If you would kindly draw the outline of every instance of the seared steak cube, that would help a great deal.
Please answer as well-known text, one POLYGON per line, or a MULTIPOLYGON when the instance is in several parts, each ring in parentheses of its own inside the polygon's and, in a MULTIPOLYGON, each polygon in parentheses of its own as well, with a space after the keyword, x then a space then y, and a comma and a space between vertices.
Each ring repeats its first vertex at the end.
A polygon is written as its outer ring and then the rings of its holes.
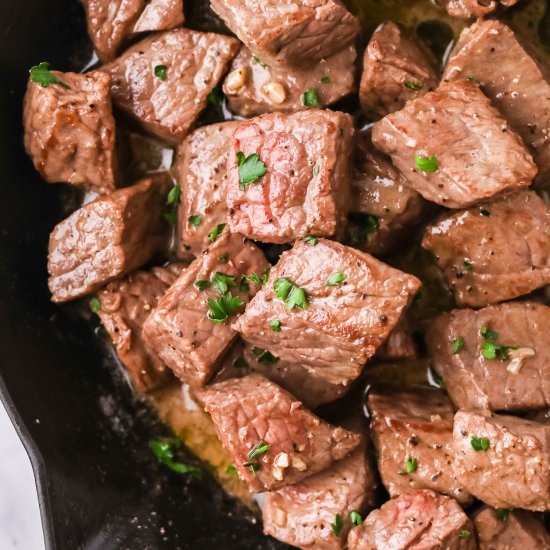
POLYGON ((539 168, 536 181, 544 182, 550 173, 550 75, 542 60, 521 43, 510 28, 497 20, 480 20, 463 32, 447 64, 443 78, 451 80, 469 77, 475 78, 480 84, 481 88, 526 144, 539 168))
POLYGON ((476 311, 467 309, 455 310, 440 316, 432 322, 427 334, 427 342, 433 366, 446 383, 447 390, 458 408, 480 408, 505 411, 539 409, 550 406, 550 353, 547 330, 550 325, 550 307, 534 302, 512 302, 489 307, 476 311))
POLYGON ((464 410, 456 413, 454 423, 454 435, 455 457, 453 465, 456 477, 475 497, 496 508, 521 508, 534 511, 550 510, 550 425, 510 416, 492 414, 486 411, 464 410))
POLYGON ((473 519, 479 546, 479 550, 495 550, 550 549, 550 536, 540 518, 534 513, 523 510, 497 510, 485 506, 473 519))
POLYGON ((211 7, 246 46, 264 62, 270 65, 308 66, 337 52, 353 42, 360 31, 359 22, 345 7, 340 0, 287 0, 283 2, 276 0, 264 0, 260 3, 256 0, 211 0, 211 7))
POLYGON ((348 539, 348 550, 476 550, 477 546, 472 523, 455 500, 445 496, 441 496, 430 490, 424 489, 409 493, 388 501, 381 508, 371 512, 360 526, 351 530, 348 539))
POLYGON ((284 487, 266 495, 263 510, 264 533, 293 546, 304 549, 331 549, 338 550, 344 547, 351 524, 350 516, 352 512, 362 515, 374 506, 374 492, 376 485, 375 476, 370 463, 365 454, 365 450, 362 445, 349 456, 322 472, 296 484, 284 487), (331 527, 337 520, 338 515, 341 519, 342 524, 337 536, 331 527))
POLYGON ((144 322, 161 297, 176 279, 183 266, 176 264, 172 264, 166 267, 156 267, 149 271, 136 271, 124 278, 112 282, 98 292, 100 308, 97 312, 103 325, 110 335, 120 360, 127 370, 134 387, 140 392, 146 392, 155 389, 170 380, 170 372, 155 352, 146 345, 141 334, 144 322))
POLYGON ((378 350, 376 354, 377 359, 388 361, 406 359, 417 359, 417 348, 414 337, 410 318, 406 313, 400 319, 384 343, 378 350))
POLYGON ((323 404, 332 402, 343 396, 348 388, 341 384, 333 384, 321 378, 313 377, 306 368, 299 364, 286 361, 280 359, 267 350, 249 345, 239 340, 224 357, 221 368, 212 381, 214 383, 237 377, 247 376, 251 373, 261 374, 287 391, 303 403, 308 409, 313 410, 323 404))
POLYGON ((192 132, 179 147, 175 166, 176 178, 181 187, 180 202, 178 213, 178 256, 185 258, 191 255, 198 255, 211 243, 208 233, 217 225, 227 221, 226 191, 225 181, 227 172, 226 167, 229 150, 228 145, 239 122, 226 122, 199 128, 192 132))
POLYGON ((235 133, 228 161, 227 200, 229 211, 229 223, 232 231, 241 233, 252 239, 275 243, 285 243, 309 235, 332 236, 342 231, 349 206, 350 154, 352 146, 353 124, 350 116, 342 113, 315 109, 289 115, 277 113, 264 115, 243 123, 235 133), (266 167, 261 171, 257 171, 258 178, 249 183, 247 166, 255 157, 256 167, 266 167))
POLYGON ((363 63, 363 73, 360 85, 360 99, 362 110, 374 118, 379 118, 402 108, 408 100, 419 97, 436 88, 438 84, 436 63, 430 51, 419 42, 406 36, 398 25, 392 22, 388 22, 375 31, 365 51, 363 63))
POLYGON ((413 187, 428 200, 452 208, 468 206, 505 190, 516 189, 530 185, 538 170, 520 137, 510 127, 475 83, 464 81, 442 83, 437 90, 417 99, 408 102, 402 110, 389 115, 374 125, 372 137, 374 145, 392 158, 393 162, 413 187))
POLYGON ((244 306, 254 294, 259 285, 251 281, 243 286, 242 277, 252 272, 261 273, 268 265, 263 253, 252 243, 246 241, 243 236, 231 233, 226 229, 201 256, 191 263, 161 299, 144 324, 143 335, 149 346, 156 351, 169 368, 184 382, 193 387, 202 386, 211 378, 219 364, 221 357, 234 341, 237 335, 229 325, 230 320, 242 312, 244 306))
POLYGON ((426 488, 453 497, 463 504, 471 503, 471 497, 461 484, 457 482, 452 470, 453 454, 453 424, 454 412, 451 402, 442 390, 412 387, 407 390, 370 391, 368 398, 368 405, 371 416, 371 430, 378 455, 378 468, 384 485, 392 498, 417 489, 426 488))
POLYGON ((228 100, 230 110, 240 116, 249 117, 276 111, 293 112, 313 107, 323 107, 331 104, 352 92, 355 88, 355 62, 357 55, 355 46, 351 45, 322 61, 298 70, 288 66, 280 67, 268 65, 256 57, 244 45, 234 60, 223 86, 223 90, 228 100))
POLYGON ((506 7, 515 5, 520 0, 436 0, 443 7, 445 7, 450 16, 462 18, 482 17, 491 13, 501 6, 506 7))
POLYGON ((204 33, 182 28, 149 37, 131 47, 118 59, 101 69, 112 75, 112 95, 115 105, 139 123, 148 131, 170 142, 177 142, 184 137, 207 102, 208 95, 221 79, 226 67, 238 51, 238 41, 234 38, 212 33, 204 33))
POLYGON ((62 302, 78 298, 93 292, 114 279, 124 276, 149 261, 167 245, 169 227, 163 216, 169 185, 169 179, 164 176, 146 179, 131 187, 116 191, 105 197, 100 197, 80 208, 56 226, 50 235, 48 260, 49 284, 53 302, 62 302))
POLYGON ((243 378, 232 379, 211 386, 200 392, 200 398, 215 424, 219 439, 232 456, 239 476, 249 483, 251 491, 274 490, 285 485, 296 483, 331 466, 333 462, 343 459, 359 445, 361 436, 343 428, 331 426, 303 407, 302 403, 278 386, 260 375, 251 375, 243 378))
POLYGON ((62 84, 51 84, 45 88, 29 79, 24 105, 25 148, 43 179, 50 183, 63 182, 90 187, 101 194, 112 191, 116 185, 115 123, 112 113, 110 94, 110 76, 98 71, 92 71, 86 74, 51 72, 62 84))
POLYGON ((372 144, 370 131, 360 131, 356 135, 353 176, 351 182, 352 197, 347 239, 352 246, 373 254, 384 254, 392 251, 407 235, 415 225, 421 223, 427 203, 409 184, 402 174, 393 165, 389 158, 375 149, 372 144))
POLYGON ((135 33, 149 31, 167 30, 175 27, 184 22, 183 5, 182 0, 83 0, 87 21, 88 31, 99 59, 105 62, 113 59, 124 42, 135 33))
POLYGON ((299 240, 291 250, 283 253, 279 262, 271 272, 268 280, 235 324, 235 328, 242 334, 245 340, 259 347, 267 349, 280 358, 305 366, 314 374, 334 384, 348 384, 360 374, 364 364, 389 335, 420 285, 416 278, 394 269, 366 254, 333 241, 319 239, 316 244, 299 240), (272 320, 280 321, 280 333, 269 329, 272 320))
POLYGON ((550 235, 547 230, 550 225, 550 209, 534 192, 526 191, 493 200, 484 205, 457 212, 443 219, 428 229, 421 245, 433 253, 459 305, 474 307, 479 307, 527 294, 550 282, 550 235))

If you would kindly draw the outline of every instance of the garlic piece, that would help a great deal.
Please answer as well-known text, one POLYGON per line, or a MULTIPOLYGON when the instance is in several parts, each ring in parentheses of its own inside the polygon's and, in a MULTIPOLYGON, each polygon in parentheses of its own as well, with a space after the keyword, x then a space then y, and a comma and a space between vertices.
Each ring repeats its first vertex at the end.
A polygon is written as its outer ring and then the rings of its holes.
POLYGON ((292 467, 301 472, 306 471, 308 467, 307 465, 301 457, 296 456, 292 456, 291 460, 292 464, 292 467))
POLYGON ((508 365, 507 370, 511 373, 515 375, 519 374, 524 362, 527 358, 535 356, 536 352, 533 348, 527 347, 521 347, 521 348, 509 350, 508 353, 512 359, 508 365))
POLYGON ((276 104, 280 104, 284 102, 286 98, 286 93, 284 87, 280 82, 275 81, 271 81, 262 86, 261 91, 271 102, 276 104))
POLYGON ((282 481, 284 477, 284 469, 288 468, 290 464, 289 455, 285 452, 281 452, 274 458, 272 472, 274 479, 278 481, 282 481))
POLYGON ((247 74, 246 67, 239 67, 231 72, 227 77, 225 82, 227 90, 234 92, 243 86, 246 82, 247 78, 247 74))

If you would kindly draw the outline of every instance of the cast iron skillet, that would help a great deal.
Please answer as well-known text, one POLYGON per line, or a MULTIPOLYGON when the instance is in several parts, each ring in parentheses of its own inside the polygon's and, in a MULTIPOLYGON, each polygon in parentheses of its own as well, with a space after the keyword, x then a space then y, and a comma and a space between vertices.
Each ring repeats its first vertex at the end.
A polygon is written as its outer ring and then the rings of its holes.
MULTIPOLYGON (((228 498, 212 480, 190 481, 163 469, 150 455, 148 440, 162 432, 142 406, 134 402, 126 384, 118 383, 91 326, 70 307, 52 305, 47 287, 46 259, 48 236, 54 225, 67 214, 62 211, 64 187, 45 184, 34 170, 22 147, 21 105, 30 66, 46 60, 59 70, 79 70, 91 55, 82 8, 76 0, 0 0, 0 159, 2 170, 0 189, 0 394, 28 452, 35 472, 47 550, 172 549, 273 549, 286 547, 262 536, 260 525, 249 522, 236 502, 228 498)), ((186 2, 186 11, 201 10, 206 2, 186 2)))

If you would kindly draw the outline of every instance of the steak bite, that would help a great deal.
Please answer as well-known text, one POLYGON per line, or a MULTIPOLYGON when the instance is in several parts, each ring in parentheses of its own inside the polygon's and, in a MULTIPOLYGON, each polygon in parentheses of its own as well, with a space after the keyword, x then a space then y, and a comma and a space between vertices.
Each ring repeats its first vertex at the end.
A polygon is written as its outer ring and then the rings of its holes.
POLYGON ((308 66, 332 55, 354 42, 360 31, 359 21, 348 11, 340 0, 288 0, 283 3, 277 0, 264 0, 260 3, 256 0, 211 0, 211 7, 246 46, 264 62, 269 65, 292 66, 308 66))
POLYGON ((297 399, 303 402, 308 409, 313 410, 324 404, 332 402, 343 396, 348 388, 341 384, 333 384, 321 378, 313 377, 307 369, 299 364, 281 360, 268 350, 248 345, 239 340, 224 357, 221 367, 212 382, 217 383, 228 379, 246 376, 252 373, 261 374, 290 393, 297 399))
POLYGON ((493 12, 498 8, 503 7, 507 7, 515 5, 520 0, 437 0, 437 3, 444 7, 451 16, 461 18, 482 17, 493 12))
POLYGON ((226 166, 229 153, 228 145, 239 122, 225 122, 199 128, 192 132, 179 147, 175 167, 176 178, 181 187, 177 232, 178 236, 178 256, 185 258, 191 255, 198 256, 211 242, 208 235, 216 225, 227 221, 226 191, 225 180, 227 171, 226 166))
POLYGON ((432 366, 445 381, 447 390, 458 408, 481 408, 493 410, 532 410, 550 407, 550 353, 547 330, 550 325, 550 307, 534 302, 513 302, 488 307, 477 311, 466 309, 456 310, 441 315, 432 322, 427 334, 427 340, 432 366))
POLYGON ((416 278, 394 269, 366 254, 333 241, 319 239, 317 245, 299 240, 291 250, 283 253, 276 267, 272 269, 268 280, 235 324, 235 328, 249 343, 268 350, 282 359, 303 365, 314 375, 335 384, 347 385, 359 375, 365 363, 387 338, 421 284, 416 278), (280 333, 269 329, 269 323, 273 320, 280 321, 280 333))
POLYGON ((372 136, 373 144, 381 151, 391 156, 394 163, 416 191, 429 200, 450 208, 455 208, 467 206, 506 190, 518 189, 530 185, 537 171, 536 165, 520 139, 480 90, 477 84, 466 81, 442 83, 437 90, 417 99, 408 102, 402 110, 389 115, 374 125, 372 136))
POLYGON ((51 72, 61 83, 50 84, 46 87, 29 79, 24 105, 24 141, 26 150, 43 179, 51 183, 63 182, 89 187, 100 193, 108 193, 116 187, 117 167, 115 148, 115 123, 112 113, 110 94, 110 76, 96 70, 85 74, 51 72))
POLYGON ((229 325, 229 320, 242 312, 242 306, 248 302, 260 286, 255 283, 242 284, 242 277, 252 272, 261 273, 268 265, 263 253, 252 243, 248 242, 241 235, 229 233, 226 228, 205 252, 189 265, 161 299, 144 324, 143 335, 147 343, 183 382, 193 387, 202 386, 211 378, 219 364, 221 357, 234 341, 237 335, 229 325))
POLYGON ((546 549, 550 548, 550 536, 540 518, 534 513, 522 510, 497 510, 485 506, 473 519, 477 535, 479 550, 511 550, 546 549))
POLYGON ((407 235, 413 227, 421 222, 427 205, 426 201, 412 188, 402 174, 393 165, 389 158, 375 149, 372 143, 370 131, 360 131, 356 135, 353 176, 351 182, 351 213, 349 217, 348 238, 351 245, 371 254, 384 254, 392 251, 407 235))
POLYGON ((333 236, 343 229, 349 207, 350 155, 352 146, 353 124, 350 116, 343 113, 314 109, 288 115, 277 113, 264 115, 241 124, 235 133, 228 161, 227 200, 230 230, 264 242, 285 243, 309 235, 333 236), (251 179, 249 166, 256 169, 251 179))
POLYGON ((384 343, 378 350, 376 354, 376 358, 383 361, 388 361, 410 359, 417 359, 417 346, 412 328, 410 316, 406 312, 400 319, 384 343))
POLYGON ((48 285, 54 302, 63 302, 84 296, 95 291, 109 282, 133 271, 152 259, 167 246, 169 226, 163 218, 166 198, 170 185, 169 179, 164 175, 146 179, 131 187, 121 189, 87 204, 76 211, 56 226, 50 235, 48 263, 49 280, 48 285))
POLYGON ((267 65, 257 58, 244 45, 234 60, 222 88, 228 100, 230 110, 240 116, 249 117, 276 111, 293 112, 313 107, 327 107, 355 90, 355 62, 357 55, 355 45, 349 45, 333 55, 308 67, 300 69, 267 65))
POLYGON ((464 31, 456 45, 447 64, 443 78, 453 80, 468 77, 476 78, 484 92, 513 128, 522 138, 538 166, 539 170, 536 181, 544 182, 550 174, 550 72, 542 60, 520 42, 511 29, 498 20, 480 20, 464 31))
POLYGON ((338 550, 344 547, 348 532, 353 527, 349 515, 353 512, 362 515, 373 507, 375 500, 376 479, 372 467, 365 454, 363 445, 346 458, 337 462, 329 468, 296 484, 287 486, 266 495, 263 510, 264 533, 295 547, 314 550, 338 550), (336 520, 337 515, 341 518, 342 525, 337 536, 331 526, 336 520))
POLYGON ((406 36, 399 26, 390 21, 377 29, 371 38, 365 51, 363 62, 363 72, 361 80, 359 94, 362 110, 374 118, 379 118, 402 108, 408 100, 415 99, 438 87, 438 79, 436 62, 431 53, 422 43, 406 36))
POLYGON ((421 489, 387 501, 381 508, 371 512, 360 526, 351 530, 348 539, 348 550, 476 550, 477 546, 472 523, 455 500, 426 489, 421 489))
POLYGON ((128 115, 133 118, 148 131, 169 142, 178 142, 185 136, 201 111, 206 106, 208 95, 220 80, 227 66, 238 50, 239 44, 236 39, 219 34, 198 32, 182 28, 160 34, 153 35, 132 46, 118 59, 101 69, 112 75, 112 95, 115 105, 128 115))
POLYGON ((453 464, 455 476, 475 497, 496 508, 521 508, 534 511, 545 511, 550 509, 550 425, 510 416, 492 414, 486 411, 464 410, 456 413, 454 423, 454 435, 455 459, 453 464))
POLYGON ((275 490, 285 485, 296 483, 329 467, 336 461, 343 459, 359 445, 362 436, 340 427, 331 426, 303 407, 302 403, 278 386, 262 376, 254 374, 240 379, 231 379, 201 390, 199 396, 204 403, 205 409, 212 417, 219 439, 232 456, 234 465, 240 477, 248 483, 252 492, 275 490))
POLYGON ((456 212, 428 228, 421 244, 434 255, 459 306, 479 307, 525 295, 550 282, 550 235, 547 230, 550 225, 550 208, 533 191, 524 192, 497 198, 482 206, 456 212))
POLYGON ((97 313, 114 344, 118 356, 125 367, 136 390, 143 393, 153 390, 170 380, 169 371, 156 353, 149 349, 142 337, 142 327, 151 310, 156 306, 159 299, 176 279, 183 267, 179 264, 172 264, 166 267, 156 267, 149 271, 135 271, 123 279, 113 281, 99 291, 98 296, 100 307, 97 313))
POLYGON ((454 412, 451 402, 442 390, 416 387, 404 390, 371 391, 368 396, 368 405, 371 416, 371 429, 375 446, 378 454, 378 468, 384 485, 392 498, 419 489, 426 488, 453 497, 463 504, 469 504, 472 500, 470 495, 456 479, 452 470, 453 452, 453 424, 454 412))
POLYGON ((155 31, 171 29, 183 23, 184 19, 182 0, 83 0, 87 21, 88 33, 94 45, 95 50, 100 60, 106 62, 114 59, 118 51, 126 40, 130 38, 136 33, 148 31, 155 31))

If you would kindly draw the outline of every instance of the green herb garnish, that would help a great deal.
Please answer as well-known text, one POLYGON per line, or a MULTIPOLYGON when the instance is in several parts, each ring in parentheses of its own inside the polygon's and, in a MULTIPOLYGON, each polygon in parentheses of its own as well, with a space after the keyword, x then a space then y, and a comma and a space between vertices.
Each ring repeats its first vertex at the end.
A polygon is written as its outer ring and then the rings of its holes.
POLYGON ((405 87, 413 91, 419 91, 421 88, 422 90, 423 84, 421 83, 417 83, 410 81, 406 81, 404 84, 405 87))
POLYGON ((467 260, 464 260, 463 264, 466 271, 471 271, 473 268, 473 264, 467 260))
POLYGON ((220 264, 225 264, 227 263, 229 259, 228 254, 224 254, 220 255, 218 260, 220 264))
POLYGON ((317 245, 318 243, 318 238, 310 236, 308 236, 303 239, 303 240, 308 243, 313 247, 317 245))
POLYGON ((340 532, 343 525, 342 524, 342 519, 340 515, 336 514, 335 518, 333 523, 331 523, 331 528, 336 537, 339 537, 340 532))
POLYGON ((497 509, 495 513, 496 515, 497 520, 504 522, 508 519, 510 513, 509 509, 497 509))
POLYGON ((196 229, 201 225, 202 221, 202 217, 199 215, 192 215, 188 217, 188 222, 196 229))
POLYGON ((226 293, 230 287, 234 287, 237 285, 236 278, 233 276, 228 275, 220 272, 216 272, 212 278, 212 282, 216 289, 222 294, 226 293))
POLYGON ((454 355, 459 354, 462 350, 464 345, 464 341, 462 337, 460 336, 459 336, 451 342, 454 355))
POLYGON ((477 452, 482 451, 487 452, 490 446, 490 444, 489 439, 485 437, 480 438, 478 437, 472 436, 471 441, 471 445, 473 449, 477 452))
POLYGON ((355 213, 350 215, 350 222, 354 225, 359 226, 350 231, 350 240, 351 244, 356 246, 364 242, 370 234, 375 233, 379 227, 379 222, 378 217, 370 214, 363 214, 355 213))
POLYGON ((305 291, 292 283, 286 278, 279 278, 274 283, 273 287, 277 298, 285 302, 287 311, 296 308, 307 310, 307 297, 305 291))
POLYGON ((246 157, 243 152, 239 151, 237 154, 237 159, 240 185, 239 188, 241 191, 245 191, 245 186, 254 182, 266 174, 267 168, 257 153, 253 153, 246 157))
POLYGON ((314 107, 318 107, 319 105, 317 92, 318 91, 314 88, 307 90, 303 95, 302 99, 305 106, 314 107))
POLYGON ((356 511, 352 511, 351 513, 350 511, 350 520, 352 524, 352 528, 360 526, 363 522, 362 518, 360 513, 356 511))
POLYGON ((439 165, 438 159, 434 156, 428 157, 424 157, 420 155, 416 154, 415 159, 416 168, 420 170, 428 173, 432 173, 438 171, 439 165))
POLYGON ((274 364, 278 362, 279 358, 271 353, 270 351, 265 351, 259 356, 258 361, 261 364, 274 364))
POLYGON ((269 324, 270 329, 274 331, 275 332, 281 332, 281 321, 274 319, 270 321, 269 324))
POLYGON ((91 311, 95 313, 99 312, 102 309, 100 300, 96 297, 95 297, 90 300, 89 305, 91 311))
POLYGON ((236 469, 234 465, 230 464, 231 465, 228 465, 225 472, 233 477, 237 477, 238 474, 236 469))
POLYGON ((462 530, 459 534, 459 538, 469 538, 471 536, 471 532, 467 530, 462 530))
POLYGON ((321 83, 325 84, 329 84, 330 82, 330 78, 327 76, 323 76, 320 80, 321 83))
POLYGON ((182 444, 181 439, 176 437, 177 438, 166 438, 159 440, 150 440, 149 445, 159 462, 176 472, 182 474, 188 474, 196 478, 202 477, 202 473, 200 469, 180 462, 175 461, 175 452, 180 449, 182 444))
POLYGON ((214 87, 208 95, 208 102, 217 107, 221 106, 223 102, 224 95, 222 91, 220 86, 219 85, 215 87, 214 87))
POLYGON ((240 356, 236 358, 233 363, 233 367, 238 368, 249 368, 249 366, 248 362, 244 359, 245 358, 240 356))
POLYGON ((270 269, 269 267, 265 267, 263 274, 263 277, 261 277, 254 272, 253 271, 251 275, 248 275, 244 277, 245 279, 256 283, 262 286, 266 283, 269 277, 270 269))
POLYGON ((160 79, 160 80, 165 81, 167 78, 167 71, 168 69, 166 65, 156 65, 154 68, 154 75, 160 79))
POLYGON ((256 55, 252 54, 252 56, 255 62, 260 65, 264 69, 268 67, 268 65, 260 60, 256 55))
POLYGON ((196 287, 198 290, 203 291, 205 290, 211 286, 211 282, 207 280, 198 280, 194 283, 196 287))
POLYGON ((70 87, 64 83, 60 81, 57 77, 50 72, 48 62, 41 62, 40 64, 31 68, 29 72, 32 82, 39 83, 43 88, 47 88, 51 84, 56 84, 60 86, 65 89, 69 89, 70 87))
POLYGON ((416 458, 412 457, 408 457, 405 461, 405 471, 402 471, 398 473, 403 476, 406 475, 416 472, 417 468, 417 462, 416 458))
POLYGON ((270 447, 270 445, 266 443, 262 440, 260 440, 248 454, 248 458, 250 462, 251 461, 268 451, 270 447))
POLYGON ((207 317, 213 322, 218 324, 226 322, 229 316, 234 315, 240 307, 244 306, 244 303, 239 296, 232 296, 231 292, 221 296, 218 300, 208 299, 207 302, 210 310, 207 317))
POLYGON ((345 274, 341 272, 335 272, 330 275, 328 279, 327 278, 326 286, 338 286, 344 282, 346 278, 346 274, 345 274))
POLYGON ((212 242, 215 242, 220 234, 221 234, 223 230, 227 224, 225 223, 221 223, 223 224, 218 224, 208 235, 212 242))

